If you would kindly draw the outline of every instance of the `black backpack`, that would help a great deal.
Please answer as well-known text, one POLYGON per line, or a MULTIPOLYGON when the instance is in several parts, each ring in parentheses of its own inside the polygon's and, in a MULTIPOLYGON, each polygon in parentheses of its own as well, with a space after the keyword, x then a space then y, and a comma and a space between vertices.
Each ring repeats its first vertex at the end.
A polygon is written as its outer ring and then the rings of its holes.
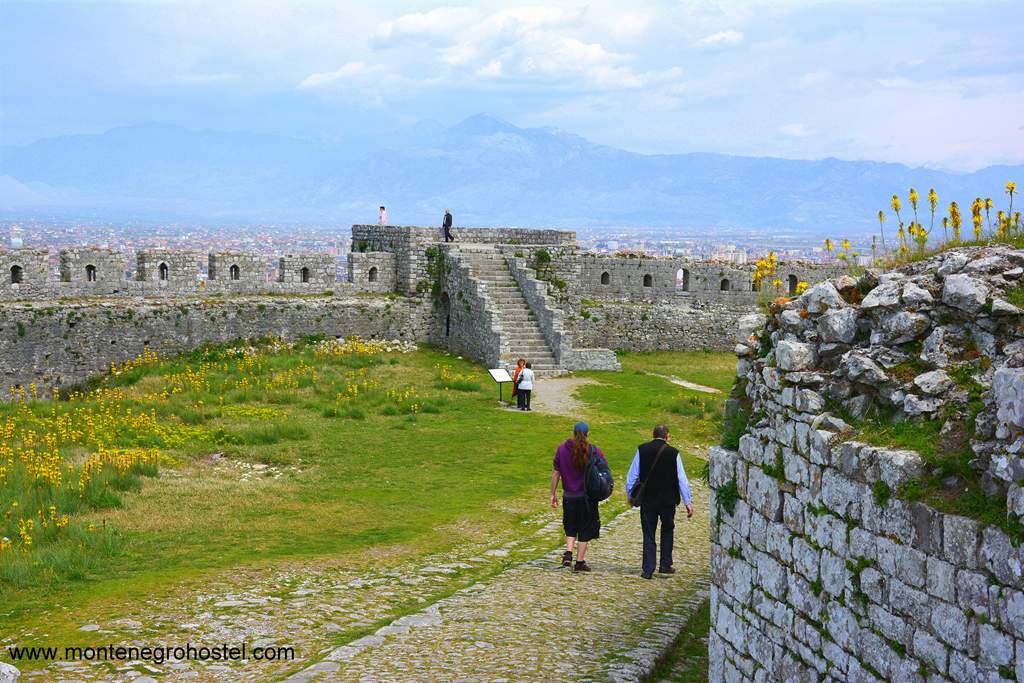
POLYGON ((598 502, 608 499, 612 494, 614 487, 614 482, 608 464, 604 459, 596 457, 595 448, 591 444, 591 457, 585 471, 584 478, 584 490, 588 499, 593 502, 598 502))

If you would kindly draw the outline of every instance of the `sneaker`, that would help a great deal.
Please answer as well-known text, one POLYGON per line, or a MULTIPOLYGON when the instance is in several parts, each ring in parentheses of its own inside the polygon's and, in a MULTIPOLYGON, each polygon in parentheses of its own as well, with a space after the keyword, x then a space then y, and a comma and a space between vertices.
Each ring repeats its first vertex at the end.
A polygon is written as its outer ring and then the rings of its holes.
POLYGON ((574 567, 573 572, 590 572, 592 568, 590 568, 585 561, 577 560, 574 567))
POLYGON ((564 551, 562 557, 562 567, 572 567, 572 553, 569 551, 564 551))
POLYGON ((658 571, 662 574, 672 574, 676 573, 676 570, 672 567, 661 567, 658 571))
POLYGON ((644 572, 641 574, 641 578, 649 580, 653 578, 653 572, 644 572))

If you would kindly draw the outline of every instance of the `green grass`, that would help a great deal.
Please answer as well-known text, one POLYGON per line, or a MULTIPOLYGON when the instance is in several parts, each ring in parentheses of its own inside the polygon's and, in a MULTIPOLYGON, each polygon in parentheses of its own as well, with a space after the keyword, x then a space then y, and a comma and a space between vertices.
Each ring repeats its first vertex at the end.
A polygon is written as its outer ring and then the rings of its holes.
POLYGON ((872 445, 916 451, 926 464, 922 478, 906 483, 898 492, 876 486, 872 491, 877 503, 884 504, 892 494, 906 500, 922 502, 940 511, 966 516, 1003 530, 1016 542, 1024 542, 1024 525, 1007 515, 1005 496, 986 496, 982 489, 979 474, 970 464, 975 456, 970 446, 976 416, 983 408, 981 397, 983 389, 974 378, 975 368, 967 363, 949 371, 950 376, 968 395, 967 418, 952 417, 953 428, 945 434, 940 433, 946 416, 915 422, 911 421, 891 422, 884 419, 851 422, 858 431, 854 438, 872 445))
MULTIPOLYGON (((75 645, 86 638, 77 627, 108 615, 130 613, 135 601, 173 595, 243 567, 337 563, 352 569, 393 565, 492 536, 506 541, 535 532, 538 526, 524 523, 542 510, 554 451, 579 417, 590 421, 593 441, 605 451, 620 487, 636 445, 648 439, 654 423, 667 422, 692 479, 700 472, 706 447, 720 439, 719 397, 688 390, 646 373, 654 368, 707 385, 729 388, 734 362, 723 354, 629 354, 623 357, 623 373, 584 373, 595 381, 576 392, 587 407, 576 417, 500 410, 484 367, 428 349, 414 353, 363 357, 317 357, 310 345, 265 354, 247 374, 238 372, 245 344, 207 349, 91 382, 90 387, 123 387, 157 395, 172 378, 207 367, 203 383, 178 382, 182 390, 166 398, 127 400, 137 412, 154 413, 161 430, 120 428, 115 435, 119 445, 160 448, 163 470, 175 469, 175 476, 150 477, 155 471, 130 472, 72 511, 75 522, 68 532, 17 560, 0 559, 0 620, 11 633, 47 633, 46 640, 75 645), (280 467, 280 475, 240 479, 236 470, 214 464, 236 461, 280 467), (352 382, 373 381, 354 402, 336 399, 352 382), (439 364, 461 378, 443 387, 439 364), (412 390, 418 394, 406 401, 390 393, 412 390), (235 386, 244 374, 251 383, 235 386)), ((97 405, 96 401, 27 405, 38 414, 97 405)), ((2 405, 1 421, 23 406, 2 405)), ((626 507, 617 495, 608 513, 626 507)), ((0 506, 6 505, 8 489, 0 487, 0 506)))
POLYGON ((676 640, 666 657, 655 670, 649 680, 654 681, 671 681, 675 683, 691 683, 708 680, 708 636, 711 622, 710 601, 706 599, 694 613, 676 640))
POLYGON ((673 375, 681 379, 717 389, 726 394, 730 391, 736 371, 736 360, 733 354, 701 351, 693 352, 669 352, 619 352, 618 356, 625 369, 628 364, 629 370, 660 374, 669 376, 673 375))
POLYGON ((1024 309, 1024 285, 1019 285, 1005 289, 1002 297, 1009 303, 1020 308, 1024 309))

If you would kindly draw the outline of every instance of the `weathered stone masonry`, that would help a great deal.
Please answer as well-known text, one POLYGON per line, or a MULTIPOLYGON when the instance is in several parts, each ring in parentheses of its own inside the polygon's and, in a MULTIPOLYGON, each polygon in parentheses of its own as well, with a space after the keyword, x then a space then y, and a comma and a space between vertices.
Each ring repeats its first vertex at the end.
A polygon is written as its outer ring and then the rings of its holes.
POLYGON ((174 353, 189 350, 205 344, 275 335, 290 339, 318 333, 330 337, 358 336, 364 338, 422 340, 427 338, 429 306, 419 300, 354 297, 313 297, 294 299, 267 297, 248 297, 229 300, 193 299, 65 304, 58 306, 10 304, 0 307, 0 385, 7 387, 36 383, 41 393, 47 394, 55 387, 70 387, 109 369, 111 362, 119 363, 139 355, 145 350, 174 353))
POLYGON ((825 410, 828 396, 865 409, 874 403, 892 404, 903 419, 916 419, 949 403, 956 410, 959 391, 943 370, 923 369, 909 382, 889 370, 908 367, 907 354, 918 353, 931 364, 966 364, 985 388, 983 416, 991 413, 991 426, 979 425, 973 449, 982 455, 975 464, 987 473, 1019 432, 1014 411, 1024 378, 1010 375, 1021 362, 1015 316, 1001 294, 1021 276, 1024 253, 1003 248, 993 252, 955 251, 895 273, 822 284, 775 310, 766 327, 758 316, 746 317, 740 325, 738 378, 754 414, 749 432, 740 438, 738 451, 712 448, 709 475, 717 496, 712 518, 712 628, 709 647, 712 681, 979 681, 1024 680, 1024 552, 1000 529, 897 497, 903 483, 924 476, 928 467, 918 454, 845 440, 850 426, 825 410), (913 340, 937 333, 941 339, 916 347, 913 340), (986 362, 972 350, 983 346, 986 362), (982 343, 971 341, 971 329, 982 343))
MULTIPOLYGON (((530 355, 546 373, 578 369, 617 369, 611 349, 719 349, 725 347, 733 321, 754 307, 759 294, 750 289, 750 268, 678 259, 632 259, 580 254, 574 232, 545 229, 497 228, 455 228, 457 243, 445 245, 439 228, 354 225, 346 281, 337 280, 337 260, 329 254, 285 255, 271 262, 256 254, 241 252, 200 253, 156 248, 138 252, 131 267, 121 252, 92 248, 65 249, 59 253, 59 278, 50 274, 47 252, 30 249, 0 251, 0 300, 9 302, 7 335, 17 334, 0 345, 0 368, 11 384, 34 382, 40 385, 80 381, 82 366, 104 369, 109 361, 134 357, 139 346, 129 342, 118 352, 119 326, 97 330, 100 363, 74 360, 90 347, 64 349, 63 335, 29 336, 38 315, 24 310, 63 310, 73 319, 89 320, 122 309, 174 306, 184 309, 222 303, 229 297, 283 294, 321 295, 328 291, 362 311, 361 292, 402 297, 392 311, 392 327, 413 330, 414 338, 429 341, 492 366, 507 364, 522 353, 530 355), (81 304, 51 307, 47 302, 81 298, 81 304), (34 339, 33 357, 26 364, 25 339, 34 339), (731 283, 722 290, 719 275, 731 283), (548 265, 538 270, 543 255, 548 265), (688 277, 677 280, 682 268, 688 277)), ((816 265, 782 264, 793 278, 815 278, 825 271, 816 265)), ((338 336, 367 333, 353 315, 349 327, 335 326, 338 336)), ((208 338, 198 334, 178 338, 174 347, 184 351, 187 340, 208 338)), ((272 321, 257 329, 258 334, 277 333, 272 321)), ((158 328, 148 337, 158 341, 165 330, 158 328)), ((309 333, 321 329, 311 322, 309 333)))

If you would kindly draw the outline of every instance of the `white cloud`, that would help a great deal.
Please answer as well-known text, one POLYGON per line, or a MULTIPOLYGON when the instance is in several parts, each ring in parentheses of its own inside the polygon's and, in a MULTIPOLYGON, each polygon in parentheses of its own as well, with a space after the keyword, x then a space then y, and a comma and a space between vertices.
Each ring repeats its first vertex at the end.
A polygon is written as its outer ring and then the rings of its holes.
POLYGON ((502 63, 498 60, 492 60, 483 66, 476 70, 476 74, 481 77, 490 78, 497 77, 502 75, 502 63))
POLYGON ((431 39, 442 38, 462 29, 479 17, 479 11, 470 7, 442 7, 433 10, 402 15, 396 19, 379 23, 374 38, 375 44, 381 47, 408 39, 424 38, 431 39))
POLYGON ((879 86, 886 88, 907 88, 913 85, 912 81, 904 77, 888 77, 877 79, 876 82, 879 86))
MULTIPOLYGON (((586 8, 581 10, 531 6, 500 9, 488 14, 480 13, 460 30, 443 32, 446 42, 435 34, 437 46, 434 54, 439 63, 450 68, 449 79, 464 84, 466 78, 493 79, 504 77, 518 88, 525 82, 556 83, 574 90, 595 88, 609 90, 636 88, 655 80, 663 80, 679 73, 672 68, 647 71, 633 69, 634 55, 608 48, 602 37, 613 39, 637 37, 649 29, 650 15, 627 14, 619 25, 612 24, 609 13, 586 8)), ((414 21, 404 17, 388 24, 386 30, 394 34, 398 26, 415 26, 420 31, 433 31, 438 22, 436 18, 417 14, 414 21)), ((467 19, 469 14, 460 14, 459 19, 467 19)))
POLYGON ((801 138, 808 137, 814 134, 815 131, 803 123, 791 123, 783 125, 779 128, 779 132, 788 137, 801 138))
POLYGON ((744 37, 743 33, 734 29, 727 29, 729 30, 720 31, 707 36, 697 41, 696 45, 699 47, 727 47, 736 45, 743 41, 744 37))
POLYGON ((308 76, 301 81, 299 85, 300 88, 315 88, 339 81, 366 74, 377 69, 377 67, 371 67, 361 61, 353 61, 345 64, 338 69, 333 71, 320 73, 315 73, 308 76))
POLYGON ((832 71, 822 68, 804 74, 798 78, 797 83, 800 88, 807 88, 824 84, 829 82, 832 78, 832 71))

